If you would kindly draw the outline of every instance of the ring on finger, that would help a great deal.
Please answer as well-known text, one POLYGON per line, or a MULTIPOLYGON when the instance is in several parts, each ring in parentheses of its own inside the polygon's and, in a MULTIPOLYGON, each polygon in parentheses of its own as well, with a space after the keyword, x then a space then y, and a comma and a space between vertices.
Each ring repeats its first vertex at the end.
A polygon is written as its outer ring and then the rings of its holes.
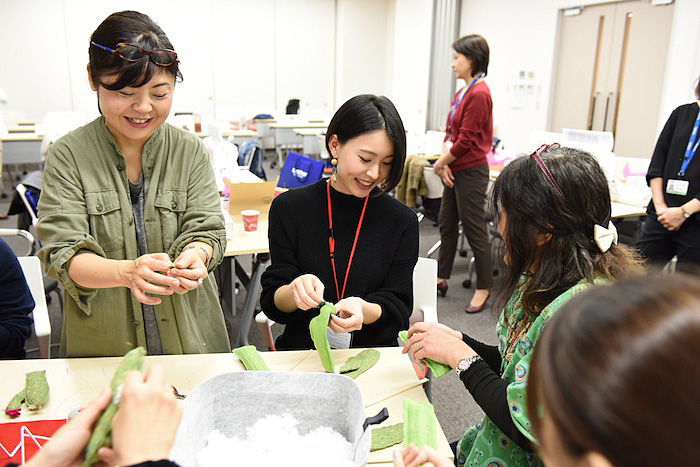
POLYGON ((201 269, 199 271, 200 276, 197 280, 198 285, 201 285, 203 282, 203 273, 201 269))

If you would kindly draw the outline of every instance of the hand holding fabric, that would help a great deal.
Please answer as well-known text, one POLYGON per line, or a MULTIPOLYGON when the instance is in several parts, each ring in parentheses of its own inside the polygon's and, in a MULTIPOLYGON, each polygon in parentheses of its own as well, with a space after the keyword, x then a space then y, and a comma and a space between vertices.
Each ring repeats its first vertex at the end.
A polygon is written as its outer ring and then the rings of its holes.
POLYGON ((47 443, 25 465, 29 467, 50 466, 56 467, 71 466, 81 466, 85 449, 95 424, 103 409, 107 407, 111 398, 111 391, 105 388, 100 395, 66 424, 54 433, 51 440, 47 443))
POLYGON ((304 274, 293 280, 290 284, 296 306, 302 310, 308 310, 317 307, 320 303, 324 302, 323 295, 325 289, 324 285, 318 277, 312 274, 304 274))
POLYGON ((448 365, 454 369, 460 360, 477 353, 461 340, 461 333, 457 338, 457 333, 446 326, 436 323, 418 323, 408 330, 409 338, 405 344, 402 353, 409 353, 414 360, 421 361, 426 357, 436 362, 448 365))
POLYGON ((149 305, 157 305, 161 303, 161 299, 150 295, 171 295, 180 282, 177 279, 168 277, 167 272, 170 267, 170 257, 165 253, 156 253, 141 256, 132 261, 127 262, 127 267, 122 272, 122 280, 139 302, 149 305))
POLYGON ((165 382, 163 368, 159 365, 153 365, 144 376, 138 372, 131 372, 126 375, 121 394, 120 406, 112 422, 112 448, 100 448, 99 455, 101 460, 109 465, 131 465, 151 460, 167 459, 175 437, 182 413, 182 407, 175 397, 172 387, 165 382))
POLYGON ((178 286, 173 290, 179 294, 183 294, 200 286, 203 280, 208 277, 208 271, 206 266, 200 255, 194 247, 189 249, 184 249, 174 262, 175 267, 168 270, 168 275, 178 280, 178 286))
POLYGON ((331 320, 328 325, 334 333, 345 333, 356 330, 361 330, 364 317, 363 308, 365 301, 358 297, 348 297, 341 300, 335 304, 336 309, 338 313, 331 316, 331 320))

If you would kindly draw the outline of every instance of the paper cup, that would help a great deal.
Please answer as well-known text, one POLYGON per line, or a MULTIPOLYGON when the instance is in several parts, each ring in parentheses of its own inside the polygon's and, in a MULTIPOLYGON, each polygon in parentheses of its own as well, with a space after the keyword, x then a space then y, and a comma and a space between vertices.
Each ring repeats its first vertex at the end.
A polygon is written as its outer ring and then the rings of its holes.
POLYGON ((257 230, 259 214, 260 214, 258 210, 245 210, 241 212, 244 226, 244 230, 247 232, 253 232, 257 230))

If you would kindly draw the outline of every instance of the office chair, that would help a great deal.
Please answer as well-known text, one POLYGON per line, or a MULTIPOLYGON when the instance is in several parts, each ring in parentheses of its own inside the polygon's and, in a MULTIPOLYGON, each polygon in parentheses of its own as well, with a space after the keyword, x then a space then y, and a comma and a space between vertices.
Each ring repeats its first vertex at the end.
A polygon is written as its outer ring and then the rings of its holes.
MULTIPOLYGON (((20 183, 16 186, 16 190, 23 202, 31 218, 32 226, 35 226, 38 221, 38 204, 39 194, 35 188, 24 186, 26 185, 20 183)), ((44 276, 43 281, 47 303, 51 304, 51 293, 55 293, 58 297, 61 316, 63 316, 63 303, 62 292, 57 281, 51 278, 44 276)), ((36 238, 34 248, 36 250, 36 246, 41 247, 40 243, 36 238)), ((35 253, 33 249, 32 254, 35 253)))

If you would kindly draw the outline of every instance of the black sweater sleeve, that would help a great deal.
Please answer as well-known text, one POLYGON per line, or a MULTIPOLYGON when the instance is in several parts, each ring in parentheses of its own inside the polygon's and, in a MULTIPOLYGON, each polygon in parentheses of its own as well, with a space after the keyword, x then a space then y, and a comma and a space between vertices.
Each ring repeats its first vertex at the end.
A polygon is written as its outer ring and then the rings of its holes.
POLYGON ((485 361, 475 361, 469 369, 461 374, 460 378, 477 403, 503 433, 524 450, 533 452, 533 448, 529 440, 515 425, 511 417, 507 400, 507 383, 499 377, 498 373, 494 372, 485 361))
POLYGON ((31 334, 32 320, 29 315, 34 308, 35 304, 20 265, 14 253, 6 243, 0 239, 0 358, 6 358, 17 359, 25 357, 24 345, 27 337, 31 334))
POLYGON ((500 373, 501 363, 501 356, 498 350, 497 346, 488 345, 474 339, 462 332, 462 340, 478 354, 488 365, 492 370, 496 374, 500 373))

